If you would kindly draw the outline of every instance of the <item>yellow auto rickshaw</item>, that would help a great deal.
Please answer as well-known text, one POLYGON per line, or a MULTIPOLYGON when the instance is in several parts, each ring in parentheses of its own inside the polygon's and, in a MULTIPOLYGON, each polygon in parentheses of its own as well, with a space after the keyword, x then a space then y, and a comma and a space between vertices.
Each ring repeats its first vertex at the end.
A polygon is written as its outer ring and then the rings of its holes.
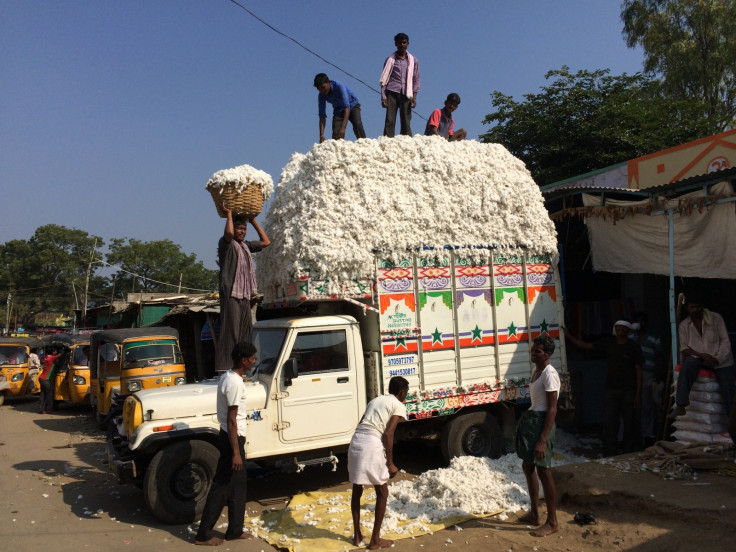
POLYGON ((169 327, 155 327, 106 330, 92 332, 90 342, 90 365, 91 399, 98 423, 103 424, 121 408, 125 398, 138 390, 182 384, 186 382, 185 367, 178 340, 178 331, 169 327))
POLYGON ((41 339, 45 346, 60 349, 63 353, 58 360, 54 377, 54 402, 63 401, 74 403, 89 403, 90 371, 88 357, 90 339, 89 335, 73 335, 60 333, 46 336, 41 339))
POLYGON ((40 393, 40 388, 37 381, 38 377, 38 371, 29 369, 29 357, 31 352, 36 352, 43 345, 37 337, 1 337, 0 342, 0 382, 4 382, 0 386, 0 405, 4 402, 5 397, 13 397, 40 393))

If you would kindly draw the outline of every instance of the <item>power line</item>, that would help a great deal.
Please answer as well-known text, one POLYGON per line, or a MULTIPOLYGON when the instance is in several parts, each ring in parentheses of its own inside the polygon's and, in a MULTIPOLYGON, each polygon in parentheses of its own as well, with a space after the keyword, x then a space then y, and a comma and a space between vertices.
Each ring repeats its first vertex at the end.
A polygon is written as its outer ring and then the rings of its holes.
MULTIPOLYGON (((361 79, 334 63, 328 60, 316 52, 306 46, 293 37, 283 32, 264 20, 247 8, 235 0, 228 0, 243 10, 255 19, 270 29, 286 39, 291 41, 309 53, 348 76, 359 82, 374 92, 380 95, 381 92, 361 79)), ((426 117, 425 117, 413 110, 411 111, 420 118, 426 121, 426 117)))
POLYGON ((212 290, 208 290, 183 286, 179 286, 179 284, 174 284, 166 282, 158 281, 135 273, 124 269, 120 267, 107 262, 101 259, 95 259, 94 262, 102 264, 140 279, 146 282, 146 281, 168 286, 179 288, 186 290, 208 293, 212 292, 212 290))
POLYGON ((19 289, 9 289, 2 292, 2 293, 6 293, 10 292, 14 294, 27 291, 30 291, 55 287, 62 285, 69 285, 69 282, 59 282, 59 283, 36 287, 19 289))

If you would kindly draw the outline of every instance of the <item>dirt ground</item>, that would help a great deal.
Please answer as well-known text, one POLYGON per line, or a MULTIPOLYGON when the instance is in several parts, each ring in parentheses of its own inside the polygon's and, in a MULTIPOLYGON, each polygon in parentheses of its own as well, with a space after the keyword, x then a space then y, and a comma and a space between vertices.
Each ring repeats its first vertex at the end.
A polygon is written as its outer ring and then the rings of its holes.
MULTIPOLYGON (((108 476, 104 438, 91 421, 88 408, 65 406, 48 416, 37 414, 35 400, 9 400, 0 409, 0 497, 0 539, 4 549, 22 552, 46 549, 61 552, 85 550, 123 551, 128 550, 192 551, 192 531, 189 526, 160 524, 147 512, 139 488, 119 484, 108 476)), ((631 474, 594 462, 554 468, 558 492, 560 532, 545 538, 530 537, 527 526, 514 522, 515 514, 506 521, 490 518, 471 521, 460 526, 413 539, 397 541, 393 550, 431 552, 452 550, 547 551, 559 552, 609 550, 653 551, 711 551, 736 550, 736 477, 700 473, 697 481, 666 481, 649 472, 631 474), (572 520, 576 512, 593 512, 598 524, 580 526, 572 520)), ((321 467, 308 468, 304 474, 274 473, 249 481, 248 515, 255 516, 264 510, 284 507, 293 494, 309 491, 349 489, 344 462, 335 473, 321 467)), ((430 446, 398 445, 395 463, 406 471, 405 478, 443 465, 439 452, 430 446)), ((215 549, 254 552, 276 550, 263 540, 231 542, 215 549)))

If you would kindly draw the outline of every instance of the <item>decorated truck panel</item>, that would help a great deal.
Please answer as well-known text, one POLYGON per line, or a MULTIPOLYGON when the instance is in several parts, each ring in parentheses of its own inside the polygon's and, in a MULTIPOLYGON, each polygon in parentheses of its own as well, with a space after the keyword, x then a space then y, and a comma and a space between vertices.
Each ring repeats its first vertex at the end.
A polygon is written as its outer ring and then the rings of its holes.
POLYGON ((266 309, 295 307, 300 304, 321 303, 320 314, 350 313, 347 304, 361 306, 365 313, 357 318, 362 328, 364 354, 377 353, 380 360, 379 384, 373 393, 385 393, 389 379, 399 374, 411 382, 407 405, 411 419, 429 418, 454 413, 465 407, 505 401, 528 402, 528 382, 531 372, 529 353, 531 340, 545 334, 559 342, 551 361, 560 373, 563 387, 561 397, 567 396, 569 382, 563 341, 558 340, 562 308, 560 285, 554 261, 550 256, 526 254, 523 250, 504 253, 489 249, 481 260, 464 257, 460 251, 448 248, 439 260, 430 261, 414 256, 394 262, 384 259, 376 260, 376 274, 373 280, 355 281, 339 294, 326 294, 327 282, 305 278, 288 286, 266 290, 266 309))

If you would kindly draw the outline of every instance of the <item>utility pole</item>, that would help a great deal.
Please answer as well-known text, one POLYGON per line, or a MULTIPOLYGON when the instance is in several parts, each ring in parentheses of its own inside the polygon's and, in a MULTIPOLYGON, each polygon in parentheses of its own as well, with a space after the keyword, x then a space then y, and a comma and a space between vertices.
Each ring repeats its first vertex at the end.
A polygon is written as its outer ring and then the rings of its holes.
POLYGON ((6 306, 5 329, 6 336, 9 332, 10 311, 10 307, 12 299, 12 292, 8 292, 8 294, 6 306))
POLYGON ((85 288, 83 309, 82 318, 83 324, 86 324, 86 318, 88 298, 88 291, 90 274, 96 248, 96 238, 94 244, 94 245, 91 251, 90 256, 90 260, 88 264, 86 276, 85 288))
POLYGON ((75 287, 75 283, 73 281, 71 282, 74 294, 75 300, 75 311, 74 315, 73 332, 76 333, 76 328, 77 320, 76 318, 78 310, 79 312, 79 307, 78 300, 75 287))
POLYGON ((181 293, 181 289, 182 279, 183 273, 180 273, 180 277, 178 287, 178 292, 176 293, 181 293))

